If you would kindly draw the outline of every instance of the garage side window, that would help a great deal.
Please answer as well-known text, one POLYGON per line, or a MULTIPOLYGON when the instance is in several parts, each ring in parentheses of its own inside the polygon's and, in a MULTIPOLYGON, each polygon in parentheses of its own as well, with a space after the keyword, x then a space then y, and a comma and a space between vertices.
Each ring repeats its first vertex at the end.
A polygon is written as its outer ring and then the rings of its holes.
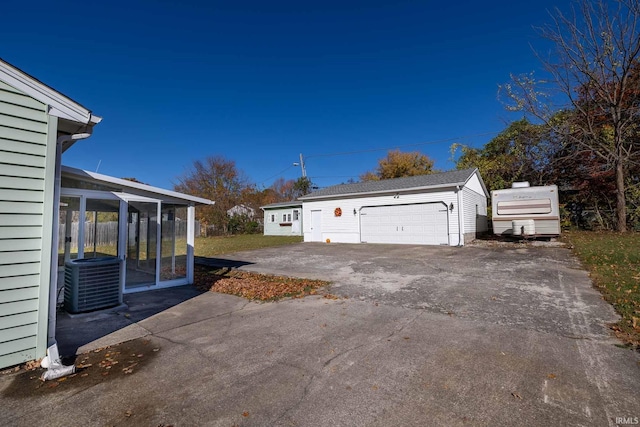
POLYGON ((294 210, 293 213, 293 219, 294 221, 298 221, 299 219, 299 210, 294 210))
POLYGON ((276 221, 276 214, 270 214, 270 216, 269 220, 271 223, 275 223, 276 221))
POLYGON ((551 199, 528 199, 526 200, 522 200, 502 201, 497 203, 497 215, 514 215, 537 214, 546 214, 551 212, 551 199))

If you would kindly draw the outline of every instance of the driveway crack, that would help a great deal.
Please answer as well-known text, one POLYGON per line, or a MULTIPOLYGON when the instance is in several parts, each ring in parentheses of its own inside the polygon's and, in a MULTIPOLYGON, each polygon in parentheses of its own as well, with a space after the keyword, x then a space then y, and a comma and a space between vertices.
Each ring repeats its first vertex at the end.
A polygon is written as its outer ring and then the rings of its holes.
POLYGON ((353 347, 347 349, 335 355, 329 359, 323 364, 323 368, 325 368, 329 365, 336 359, 342 356, 368 345, 375 344, 379 343, 392 337, 397 334, 402 332, 405 328, 416 321, 420 317, 424 315, 425 311, 420 311, 420 312, 407 321, 398 328, 394 330, 388 335, 376 339, 371 342, 366 342, 353 347))
MULTIPOLYGON (((251 303, 251 301, 246 301, 240 308, 223 313, 218 314, 208 317, 191 322, 181 324, 178 326, 170 328, 157 331, 150 334, 158 334, 170 331, 187 326, 195 325, 209 320, 217 318, 234 314, 243 310, 247 305, 251 303)), ((142 327, 139 323, 137 324, 142 327)), ((145 330, 147 329, 143 327, 145 330)))
POLYGON ((312 374, 309 379, 309 380, 305 386, 303 391, 297 401, 293 403, 290 407, 286 409, 274 420, 273 425, 276 425, 280 421, 292 411, 296 409, 305 399, 309 393, 310 388, 312 384, 316 377, 316 375, 312 374))

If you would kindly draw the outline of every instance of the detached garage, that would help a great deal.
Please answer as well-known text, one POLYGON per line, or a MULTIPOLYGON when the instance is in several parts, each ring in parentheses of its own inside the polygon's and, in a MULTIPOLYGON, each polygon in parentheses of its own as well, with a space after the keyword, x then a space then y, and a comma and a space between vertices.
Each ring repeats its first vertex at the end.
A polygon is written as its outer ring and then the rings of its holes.
POLYGON ((465 169, 427 175, 333 186, 311 193, 300 198, 303 203, 303 228, 304 240, 309 242, 368 243, 442 245, 458 246, 473 240, 477 234, 487 231, 487 201, 488 193, 477 169, 465 169))

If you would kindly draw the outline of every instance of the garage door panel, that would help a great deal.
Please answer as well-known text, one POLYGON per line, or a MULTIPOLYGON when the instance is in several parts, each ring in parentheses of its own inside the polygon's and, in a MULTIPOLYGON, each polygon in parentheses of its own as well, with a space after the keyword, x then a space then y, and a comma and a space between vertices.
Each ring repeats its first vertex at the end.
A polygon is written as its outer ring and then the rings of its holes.
POLYGON ((361 208, 361 241, 371 243, 423 244, 439 245, 448 243, 448 212, 445 205, 438 203, 369 207, 361 208))

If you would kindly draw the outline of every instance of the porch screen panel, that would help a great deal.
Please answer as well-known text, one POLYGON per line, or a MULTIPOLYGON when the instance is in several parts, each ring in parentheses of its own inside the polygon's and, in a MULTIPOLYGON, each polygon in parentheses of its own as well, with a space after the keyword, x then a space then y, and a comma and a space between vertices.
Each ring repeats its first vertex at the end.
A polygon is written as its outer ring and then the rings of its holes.
POLYGON ((182 205, 162 204, 162 219, 161 232, 162 236, 161 249, 161 265, 160 280, 165 281, 186 278, 187 272, 187 207, 182 205))
POLYGON ((117 256, 118 238, 119 201, 113 200, 109 200, 87 199, 84 233, 84 258, 97 258, 107 256, 117 256))
POLYGON ((58 239, 58 266, 63 268, 66 262, 78 258, 78 241, 80 210, 79 209, 80 201, 79 197, 66 197, 62 196, 60 200, 58 239))

